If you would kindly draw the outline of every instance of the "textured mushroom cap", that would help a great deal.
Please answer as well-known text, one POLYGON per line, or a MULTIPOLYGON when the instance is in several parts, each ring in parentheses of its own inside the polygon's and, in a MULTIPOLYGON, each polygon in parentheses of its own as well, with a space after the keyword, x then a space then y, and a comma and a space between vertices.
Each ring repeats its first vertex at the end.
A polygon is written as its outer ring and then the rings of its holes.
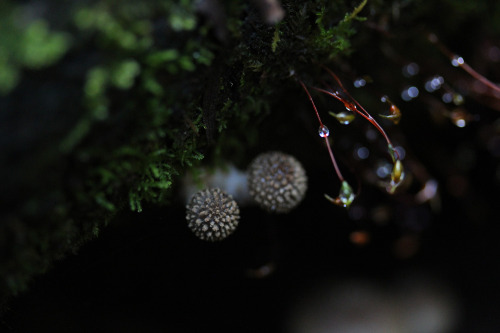
POLYGON ((250 194, 257 203, 263 208, 270 212, 283 213, 288 212, 299 204, 304 197, 307 189, 307 177, 304 169, 300 162, 292 156, 281 152, 270 152, 258 155, 251 163, 248 170, 248 185, 250 194))
POLYGON ((218 188, 202 190, 194 194, 187 206, 186 218, 188 223, 188 227, 193 231, 198 238, 209 241, 219 241, 224 239, 232 233, 236 228, 238 224, 240 216, 239 208, 236 202, 231 195, 227 194, 218 188))

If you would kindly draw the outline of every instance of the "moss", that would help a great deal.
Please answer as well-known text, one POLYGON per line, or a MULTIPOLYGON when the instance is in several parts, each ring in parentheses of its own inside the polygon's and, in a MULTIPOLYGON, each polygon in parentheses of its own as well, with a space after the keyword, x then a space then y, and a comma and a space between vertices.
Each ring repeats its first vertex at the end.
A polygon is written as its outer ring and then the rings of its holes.
POLYGON ((319 29, 319 33, 311 42, 314 48, 320 53, 326 54, 329 61, 340 53, 349 51, 351 45, 349 41, 351 37, 355 32, 350 22, 355 19, 359 20, 363 20, 363 18, 358 17, 359 12, 363 9, 367 2, 368 1, 364 0, 350 13, 345 14, 344 18, 335 26, 325 26, 325 21, 327 21, 327 12, 326 7, 322 7, 320 11, 317 14, 316 23, 319 29))
POLYGON ((71 45, 71 38, 68 33, 52 30, 46 20, 39 18, 27 21, 24 19, 26 9, 22 6, 16 7, 7 2, 0 9, 0 15, 3 19, 0 23, 0 61, 0 95, 4 95, 14 89, 21 78, 21 71, 23 68, 32 69, 40 69, 52 65, 61 59, 66 53, 71 45))

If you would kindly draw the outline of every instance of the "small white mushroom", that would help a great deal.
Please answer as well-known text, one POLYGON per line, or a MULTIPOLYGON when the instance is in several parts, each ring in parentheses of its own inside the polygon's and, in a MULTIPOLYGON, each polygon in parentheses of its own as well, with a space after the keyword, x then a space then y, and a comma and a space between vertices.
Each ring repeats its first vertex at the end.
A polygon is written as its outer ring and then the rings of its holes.
POLYGON ((264 209, 270 212, 281 213, 287 213, 298 205, 304 198, 307 188, 307 177, 304 169, 300 162, 292 156, 281 152, 274 151, 261 154, 254 159, 251 163, 248 170, 248 184, 249 192, 253 199, 264 209))
POLYGON ((209 241, 219 241, 224 239, 234 232, 239 223, 240 213, 239 208, 235 200, 231 196, 218 188, 202 190, 194 194, 191 199, 186 208, 186 219, 189 227, 198 238, 209 241))

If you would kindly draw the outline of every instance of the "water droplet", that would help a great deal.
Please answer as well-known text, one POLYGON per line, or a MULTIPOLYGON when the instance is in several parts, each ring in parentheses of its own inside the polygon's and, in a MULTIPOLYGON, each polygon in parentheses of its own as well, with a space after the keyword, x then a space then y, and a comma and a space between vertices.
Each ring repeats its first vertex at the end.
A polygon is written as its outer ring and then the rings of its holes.
POLYGON ((406 153, 405 149, 401 146, 396 146, 394 149, 397 153, 399 157, 400 160, 404 160, 406 153))
POLYGON ((430 79, 428 82, 427 80, 424 86, 426 90, 426 91, 431 92, 432 92, 436 89, 433 89, 432 85, 430 79))
POLYGON ((464 59, 460 56, 456 55, 452 58, 451 63, 454 67, 457 67, 464 64, 464 59))
POLYGON ((361 146, 355 150, 355 158, 362 160, 367 159, 369 156, 369 150, 367 147, 361 146))
POLYGON ((408 91, 407 90, 403 90, 401 93, 401 98, 405 101, 407 102, 411 100, 411 98, 408 94, 408 91))
POLYGON ((453 94, 449 92, 447 92, 442 95, 442 99, 444 103, 448 103, 452 102, 453 98, 453 94))
POLYGON ((416 63, 412 62, 404 66, 402 70, 404 76, 407 77, 411 77, 417 75, 419 71, 419 65, 416 63))
POLYGON ((443 77, 439 76, 435 76, 427 81, 425 84, 425 89, 429 92, 433 92, 441 88, 441 87, 444 82, 444 81, 443 77))
POLYGON ((408 89, 408 95, 412 98, 416 98, 418 96, 419 92, 418 88, 417 88, 413 86, 409 88, 408 89))
POLYGON ((467 118, 468 118, 466 113, 462 111, 455 111, 451 113, 451 119, 453 123, 454 124, 458 127, 461 128, 465 127, 467 124, 467 118))
POLYGON ((329 135, 329 130, 327 126, 323 125, 321 125, 318 130, 318 133, 320 137, 325 138, 323 137, 328 137, 329 135))
POLYGON ((362 78, 359 78, 355 80, 353 84, 354 84, 354 87, 358 88, 362 87, 366 85, 366 80, 362 78))
POLYGON ((465 127, 467 123, 466 123, 465 119, 457 119, 455 120, 454 121, 454 122, 456 126, 461 128, 465 127))
POLYGON ((410 87, 404 90, 403 91, 401 94, 401 98, 405 101, 410 101, 410 100, 415 98, 419 95, 419 91, 417 87, 413 86, 410 87))
POLYGON ((380 178, 385 178, 391 174, 392 170, 392 165, 389 163, 382 163, 377 167, 376 172, 377 176, 380 178))

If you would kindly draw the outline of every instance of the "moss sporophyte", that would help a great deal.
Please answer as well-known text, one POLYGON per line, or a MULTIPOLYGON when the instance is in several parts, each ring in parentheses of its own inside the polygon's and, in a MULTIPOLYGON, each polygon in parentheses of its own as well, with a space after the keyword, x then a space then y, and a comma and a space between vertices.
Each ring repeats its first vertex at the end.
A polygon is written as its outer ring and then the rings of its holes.
MULTIPOLYGON (((403 179, 403 166, 398 153, 393 147, 393 145, 387 134, 374 118, 370 115, 366 109, 354 99, 346 89, 336 74, 328 68, 323 66, 326 72, 333 78, 334 82, 338 87, 335 91, 329 84, 325 83, 326 89, 313 86, 312 88, 317 91, 332 97, 343 103, 344 107, 351 116, 345 115, 340 116, 337 114, 333 114, 341 124, 348 125, 354 117, 354 114, 358 114, 370 122, 383 136, 386 141, 387 145, 394 167, 391 176, 391 181, 387 188, 389 193, 393 193, 403 179)), ((334 204, 348 208, 355 199, 355 195, 352 188, 344 178, 335 159, 329 140, 330 132, 328 128, 322 121, 319 112, 307 87, 298 77, 297 80, 307 94, 319 123, 319 128, 318 132, 319 136, 325 140, 326 145, 329 156, 341 185, 339 196, 334 199, 327 195, 324 196, 334 204)), ((391 109, 395 113, 400 111, 394 104, 391 109)), ((398 122, 400 117, 398 113, 398 122)))

